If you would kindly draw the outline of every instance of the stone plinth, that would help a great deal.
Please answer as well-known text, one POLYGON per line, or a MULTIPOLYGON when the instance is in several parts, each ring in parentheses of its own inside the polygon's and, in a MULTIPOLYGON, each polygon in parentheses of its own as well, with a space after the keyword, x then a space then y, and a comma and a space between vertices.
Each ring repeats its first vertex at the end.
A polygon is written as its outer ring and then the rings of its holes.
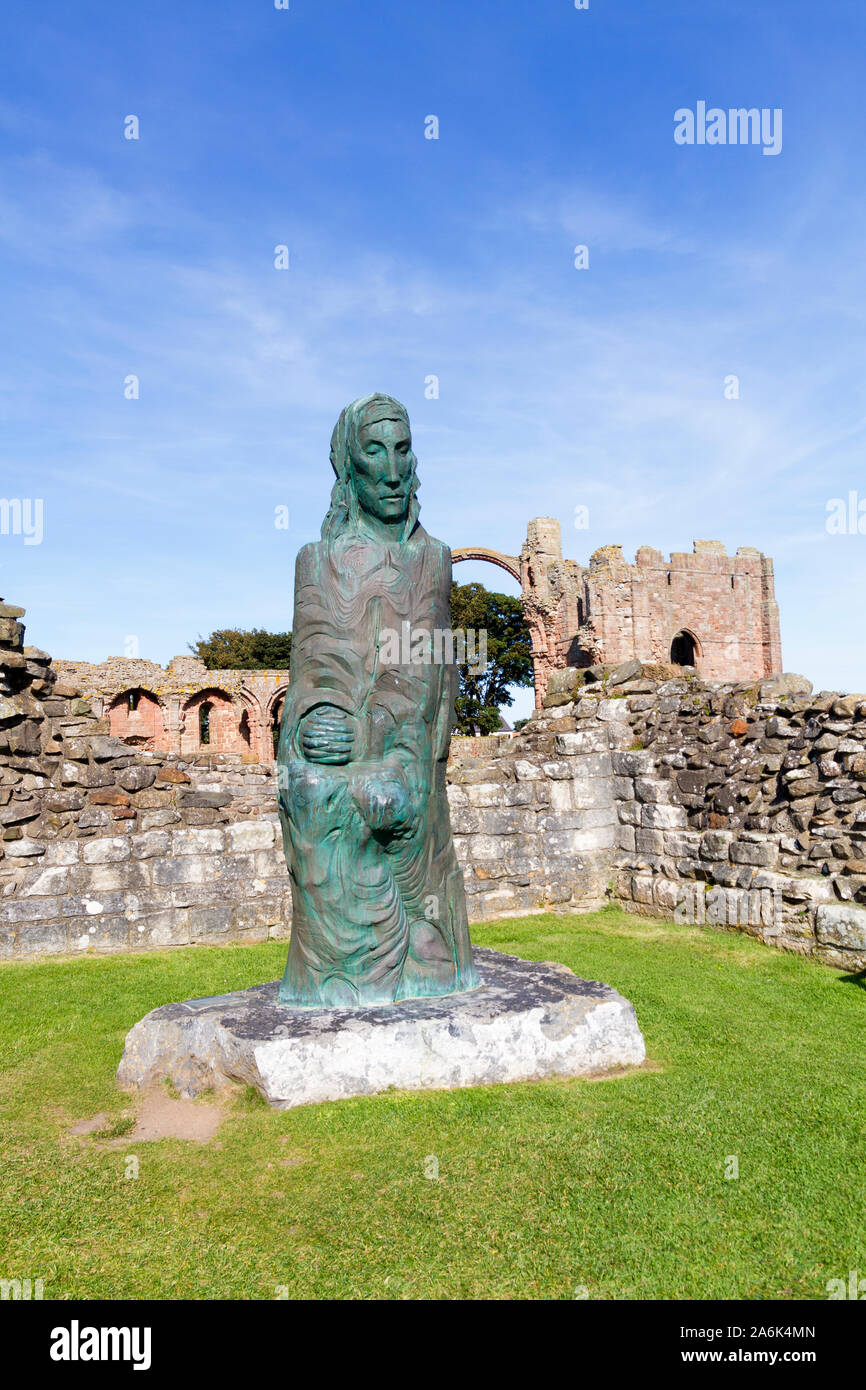
POLYGON ((141 1088, 168 1078, 186 1097, 233 1082, 249 1082, 273 1107, 282 1108, 397 1089, 442 1089, 544 1078, 588 1075, 643 1062, 646 1050, 632 1005, 609 986, 580 979, 562 964, 528 962, 486 948, 474 952, 482 984, 468 993, 367 1008, 291 1009, 277 1003, 277 981, 226 995, 166 1005, 151 1012, 130 1030, 116 1079, 124 1088, 141 1088))

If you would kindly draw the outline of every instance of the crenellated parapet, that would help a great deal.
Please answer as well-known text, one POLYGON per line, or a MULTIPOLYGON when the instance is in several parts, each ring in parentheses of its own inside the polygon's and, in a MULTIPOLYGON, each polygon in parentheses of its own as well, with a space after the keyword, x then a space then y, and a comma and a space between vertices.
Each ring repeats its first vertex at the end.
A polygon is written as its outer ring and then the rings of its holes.
MULTIPOLYGON (((743 546, 730 556, 720 540, 694 540, 692 552, 674 552, 668 557, 652 546, 639 546, 633 564, 627 560, 619 544, 598 546, 585 565, 563 558, 560 523, 555 518, 543 517, 530 520, 519 560, 523 607, 532 642, 537 707, 541 706, 552 672, 566 666, 616 665, 631 659, 693 667, 706 679, 747 680, 763 678, 782 670, 778 604, 775 599, 772 560, 755 547, 743 546)), ((454 551, 455 559, 487 557, 479 550, 454 551)))

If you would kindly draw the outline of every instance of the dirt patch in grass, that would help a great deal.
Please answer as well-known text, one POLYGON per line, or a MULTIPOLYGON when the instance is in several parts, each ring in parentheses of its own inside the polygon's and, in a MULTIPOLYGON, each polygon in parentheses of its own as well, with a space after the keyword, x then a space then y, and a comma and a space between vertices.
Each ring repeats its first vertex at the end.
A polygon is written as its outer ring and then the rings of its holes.
POLYGON ((106 1147, 127 1146, 132 1142, 151 1142, 163 1139, 178 1139, 204 1143, 213 1139, 225 1118, 225 1108, 220 1100, 196 1101, 173 1097, 162 1088, 143 1093, 134 1115, 114 1117, 102 1112, 90 1119, 78 1121, 70 1127, 69 1133, 76 1137, 92 1136, 105 1142, 106 1147))
POLYGON ((69 1127, 70 1136, 81 1137, 104 1130, 109 1126, 111 1117, 105 1112, 101 1112, 88 1120, 80 1120, 69 1127))

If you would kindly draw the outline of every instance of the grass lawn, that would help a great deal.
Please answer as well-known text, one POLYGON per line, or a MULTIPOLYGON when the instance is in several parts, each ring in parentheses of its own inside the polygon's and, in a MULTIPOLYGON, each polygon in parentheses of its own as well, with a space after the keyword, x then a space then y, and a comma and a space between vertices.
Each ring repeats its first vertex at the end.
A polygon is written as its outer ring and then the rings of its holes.
POLYGON ((173 1000, 222 992, 273 979, 283 971, 285 945, 188 949, 154 954, 0 966, 0 1278, 43 1278, 45 1298, 274 1299, 281 1285, 291 1298, 575 1298, 679 1298, 821 1299, 828 1279, 866 1271, 866 1059, 863 982, 735 935, 606 911, 594 915, 501 921, 472 931, 475 941, 516 955, 563 962, 579 974, 611 983, 635 1003, 651 1065, 628 1075, 602 1080, 548 1081, 440 1093, 398 1093, 273 1113, 249 1090, 236 1093, 215 1140, 141 1142, 69 1135, 69 1125, 104 1110, 116 1137, 126 1133, 132 1102, 112 1084, 125 1033, 149 1009, 173 1000), (139 1157, 139 1177, 126 1178, 128 1155, 139 1157), (739 1178, 725 1179, 728 1156, 738 1159, 739 1178))

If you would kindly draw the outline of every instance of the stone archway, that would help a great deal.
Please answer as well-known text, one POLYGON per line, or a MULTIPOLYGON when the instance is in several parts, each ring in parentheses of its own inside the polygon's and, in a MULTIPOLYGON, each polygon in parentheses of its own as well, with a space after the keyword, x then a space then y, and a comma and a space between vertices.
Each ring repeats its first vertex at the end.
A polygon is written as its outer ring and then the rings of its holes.
POLYGON ((464 561, 477 560, 491 563, 505 570, 521 585, 521 571, 519 558, 495 551, 491 549, 476 547, 464 547, 452 551, 452 564, 464 561))
POLYGON ((537 611, 532 599, 534 580, 531 568, 527 565, 525 574, 521 562, 521 558, 483 547, 462 547, 452 551, 452 564, 472 560, 490 563, 501 568, 511 575, 520 585, 524 619, 529 632, 532 650, 536 707, 540 708, 546 691, 550 668, 556 664, 555 645, 555 627, 544 621, 544 615, 537 611))
POLYGON ((111 700, 106 710, 110 734, 138 747, 161 752, 167 751, 163 705, 158 696, 151 691, 141 687, 134 687, 118 693, 111 700))
POLYGON ((238 730, 240 712, 229 694, 218 687, 210 687, 198 691, 186 701, 181 712, 180 751, 182 757, 195 757, 203 753, 219 754, 240 751, 240 736, 238 730))
POLYGON ((670 656, 671 663, 676 665, 697 667, 702 651, 701 645, 697 637, 691 630, 684 628, 677 631, 671 641, 670 656))
POLYGON ((268 758, 276 758, 283 707, 288 690, 288 684, 277 689, 268 703, 265 712, 263 735, 264 756, 268 758))

